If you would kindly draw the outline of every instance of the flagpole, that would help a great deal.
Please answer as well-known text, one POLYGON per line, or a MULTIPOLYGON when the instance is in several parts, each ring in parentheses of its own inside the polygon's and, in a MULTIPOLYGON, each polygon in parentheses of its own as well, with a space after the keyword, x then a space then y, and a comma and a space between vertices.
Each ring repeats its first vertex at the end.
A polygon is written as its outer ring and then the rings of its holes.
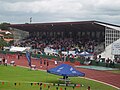
POLYGON ((47 82, 47 77, 48 75, 47 72, 49 64, 47 59, 46 62, 46 84, 47 82))

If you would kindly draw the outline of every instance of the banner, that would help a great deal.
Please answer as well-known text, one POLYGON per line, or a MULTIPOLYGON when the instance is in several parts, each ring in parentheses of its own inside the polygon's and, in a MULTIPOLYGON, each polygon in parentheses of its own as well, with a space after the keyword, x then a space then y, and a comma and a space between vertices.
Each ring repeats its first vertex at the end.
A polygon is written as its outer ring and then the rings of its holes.
POLYGON ((26 50, 26 55, 28 62, 28 63, 31 68, 31 56, 29 52, 27 51, 26 50))
POLYGON ((112 54, 115 55, 120 55, 120 43, 113 43, 112 46, 112 54))

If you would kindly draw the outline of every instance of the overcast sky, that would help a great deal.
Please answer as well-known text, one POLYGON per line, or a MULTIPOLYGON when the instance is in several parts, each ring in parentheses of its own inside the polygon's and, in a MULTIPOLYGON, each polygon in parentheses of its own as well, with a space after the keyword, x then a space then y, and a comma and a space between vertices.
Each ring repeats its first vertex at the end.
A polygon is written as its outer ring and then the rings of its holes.
POLYGON ((15 23, 29 23, 29 18, 32 17, 32 23, 55 22, 59 22, 66 21, 64 22, 71 21, 84 21, 95 20, 110 23, 120 25, 120 0, 0 0, 0 23, 4 22, 15 23))

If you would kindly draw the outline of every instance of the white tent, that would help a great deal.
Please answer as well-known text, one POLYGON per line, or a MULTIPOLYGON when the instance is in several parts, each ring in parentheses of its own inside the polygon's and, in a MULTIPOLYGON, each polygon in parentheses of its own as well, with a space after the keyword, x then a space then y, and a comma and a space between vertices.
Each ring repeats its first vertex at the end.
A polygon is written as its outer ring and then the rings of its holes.
POLYGON ((93 55, 85 51, 82 52, 78 55, 83 56, 89 56, 93 55))
POLYGON ((44 51, 47 55, 48 53, 51 54, 58 54, 58 51, 54 49, 47 47, 45 49, 44 47, 44 51))
POLYGON ((26 48, 28 47, 16 47, 12 46, 10 49, 11 52, 22 52, 28 49, 26 48))

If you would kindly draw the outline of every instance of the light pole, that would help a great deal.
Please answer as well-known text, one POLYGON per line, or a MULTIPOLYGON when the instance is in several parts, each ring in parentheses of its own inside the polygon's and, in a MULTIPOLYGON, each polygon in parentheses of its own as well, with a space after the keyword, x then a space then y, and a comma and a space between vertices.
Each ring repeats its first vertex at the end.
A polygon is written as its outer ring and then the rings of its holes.
POLYGON ((32 17, 30 17, 30 25, 32 21, 32 17))

